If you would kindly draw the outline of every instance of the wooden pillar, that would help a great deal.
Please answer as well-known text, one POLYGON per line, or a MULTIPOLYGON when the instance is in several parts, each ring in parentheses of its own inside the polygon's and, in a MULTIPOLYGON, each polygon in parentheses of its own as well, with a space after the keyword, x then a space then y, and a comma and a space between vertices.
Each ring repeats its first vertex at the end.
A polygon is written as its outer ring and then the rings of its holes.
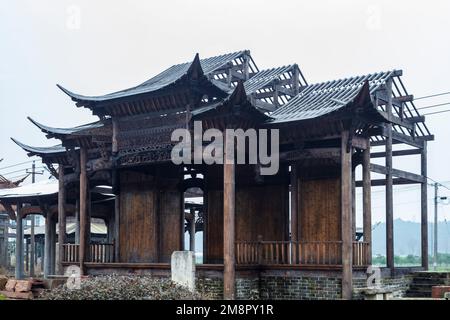
POLYGON ((364 242, 369 243, 367 257, 369 265, 372 263, 372 230, 371 207, 371 183, 370 160, 370 146, 368 141, 368 146, 363 152, 362 174, 363 184, 363 232, 364 242))
POLYGON ((353 167, 352 172, 351 188, 352 198, 351 208, 352 212, 352 241, 356 240, 356 178, 355 180, 356 172, 356 167, 353 167))
POLYGON ((36 248, 35 235, 35 217, 34 215, 30 215, 31 220, 30 237, 30 256, 29 273, 30 277, 34 277, 35 273, 35 267, 36 253, 35 246, 36 248))
POLYGON ((347 151, 348 132, 344 131, 342 134, 341 145, 341 226, 342 248, 342 299, 352 299, 352 245, 353 241, 352 230, 352 189, 351 191, 352 183, 352 167, 351 160, 352 154, 351 149, 347 151))
POLYGON ((292 163, 291 166, 290 182, 291 188, 291 241, 298 241, 299 236, 298 232, 299 228, 298 223, 298 172, 297 163, 292 163))
POLYGON ((58 248, 59 254, 58 253, 57 270, 57 274, 62 275, 64 272, 62 263, 63 259, 64 251, 64 245, 66 242, 66 218, 65 205, 66 199, 64 183, 64 168, 60 163, 58 170, 58 182, 59 187, 58 192, 58 244, 59 244, 58 248))
POLYGON ((89 226, 87 223, 87 182, 86 165, 87 151, 83 146, 80 150, 80 206, 80 236, 79 255, 81 275, 85 274, 84 273, 84 265, 87 254, 89 244, 86 243, 88 230, 89 226))
POLYGON ((230 300, 235 298, 235 173, 234 150, 232 141, 228 142, 225 136, 224 141, 225 150, 224 155, 224 191, 223 195, 224 207, 224 231, 223 229, 224 249, 224 299, 230 300))
POLYGON ((76 200, 75 207, 75 244, 79 244, 80 242, 80 223, 79 206, 79 200, 76 200))
POLYGON ((48 278, 48 277, 51 273, 51 228, 52 222, 51 224, 52 217, 49 211, 46 212, 45 226, 45 230, 44 251, 44 278, 48 278))
MULTIPOLYGON (((386 131, 387 133, 385 145, 385 156, 386 178, 386 187, 385 191, 386 201, 386 256, 387 266, 390 270, 392 275, 394 272, 394 242, 393 235, 394 231, 393 222, 393 186, 392 163, 392 124, 387 122, 386 127, 386 131)), ((391 80, 386 83, 387 96, 388 98, 386 104, 386 112, 389 119, 392 117, 392 82, 391 80)))
POLYGON ((56 263, 56 243, 57 239, 56 234, 56 217, 52 215, 52 219, 50 221, 50 274, 53 275, 56 273, 55 267, 56 263))
POLYGON ((421 175, 426 179, 421 184, 421 247, 422 267, 426 270, 428 270, 429 261, 428 260, 428 222, 427 191, 427 144, 425 140, 421 152, 421 175))
POLYGON ((191 209, 191 217, 189 234, 190 236, 190 244, 189 249, 195 253, 195 234, 196 230, 195 225, 195 209, 191 209))
POLYGON ((23 279, 24 275, 24 254, 23 249, 24 251, 23 244, 23 220, 21 215, 21 211, 22 205, 19 201, 19 203, 17 203, 16 224, 16 257, 15 274, 15 278, 18 279, 23 279))
POLYGON ((119 262, 119 256, 120 250, 119 244, 120 246, 120 197, 118 193, 115 197, 114 212, 115 217, 114 220, 114 230, 115 248, 114 246, 115 254, 115 262, 119 262))
POLYGON ((30 261, 29 256, 30 252, 29 248, 29 240, 25 238, 24 240, 25 250, 25 262, 24 266, 25 268, 25 272, 29 273, 29 265, 30 261))

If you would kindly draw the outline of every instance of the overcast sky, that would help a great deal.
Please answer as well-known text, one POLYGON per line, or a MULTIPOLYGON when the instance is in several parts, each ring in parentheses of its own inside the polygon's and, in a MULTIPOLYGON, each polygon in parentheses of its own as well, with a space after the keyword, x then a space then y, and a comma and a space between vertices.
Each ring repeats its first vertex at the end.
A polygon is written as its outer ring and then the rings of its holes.
MULTIPOLYGON (((294 63, 298 63, 308 82, 312 83, 392 69, 403 69, 403 80, 409 92, 417 97, 450 91, 450 42, 448 37, 450 29, 450 1, 363 1, 264 1, 222 0, 136 1, 50 1, 0 0, 0 159, 4 158, 0 168, 29 160, 25 153, 10 140, 11 135, 25 143, 38 146, 56 144, 58 141, 50 141, 25 118, 29 116, 49 126, 69 127, 96 120, 87 109, 79 109, 55 85, 59 83, 73 91, 88 95, 102 94, 137 85, 173 64, 192 60, 197 51, 202 58, 248 48, 260 69, 294 63)), ((449 159, 450 112, 427 117, 427 123, 437 141, 429 143, 428 173, 431 178, 442 182, 450 181, 449 159)), ((397 187, 394 197, 396 218, 419 221, 420 217, 419 186, 397 187)), ((384 193, 382 189, 375 189, 373 195, 374 221, 384 221, 384 193)), ((394 159, 395 168, 418 172, 419 158, 410 160, 394 159)), ((417 101, 417 105, 421 106, 450 101, 450 95, 417 101)), ((0 169, 0 173, 12 178, 22 174, 24 166, 0 169)), ((440 205, 441 219, 450 220, 450 206, 440 205)), ((433 190, 429 189, 431 218, 433 190)), ((441 188, 440 193, 450 195, 449 191, 441 188)), ((450 108, 447 106, 430 110, 435 111, 450 108)))

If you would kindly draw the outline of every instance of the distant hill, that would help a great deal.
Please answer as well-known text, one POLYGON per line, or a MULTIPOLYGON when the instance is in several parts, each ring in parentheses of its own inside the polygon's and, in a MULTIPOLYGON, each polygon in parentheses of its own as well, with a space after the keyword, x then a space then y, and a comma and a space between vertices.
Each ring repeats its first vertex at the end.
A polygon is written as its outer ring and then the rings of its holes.
MULTIPOLYGON (((394 219, 394 251, 396 255, 406 255, 411 254, 419 256, 421 248, 420 245, 420 223, 401 220, 403 219, 394 219)), ((382 223, 374 227, 373 234, 373 255, 385 255, 386 250, 385 245, 385 236, 386 224, 382 223)), ((443 253, 450 253, 450 223, 442 222, 438 222, 438 252, 443 253)), ((429 223, 428 227, 429 241, 429 252, 431 255, 433 251, 432 240, 434 232, 434 223, 429 223)))

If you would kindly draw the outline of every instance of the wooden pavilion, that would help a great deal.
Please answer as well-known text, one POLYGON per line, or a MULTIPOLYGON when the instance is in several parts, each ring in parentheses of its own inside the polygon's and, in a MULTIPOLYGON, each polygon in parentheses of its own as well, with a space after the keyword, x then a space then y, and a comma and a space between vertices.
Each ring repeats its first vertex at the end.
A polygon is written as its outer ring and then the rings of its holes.
POLYGON ((225 298, 234 298, 236 293, 236 278, 241 274, 301 272, 334 272, 338 274, 342 299, 351 299, 355 272, 364 271, 371 262, 371 186, 386 186, 386 235, 387 269, 394 275, 393 214, 393 185, 421 184, 422 240, 422 268, 428 267, 427 228, 427 198, 426 145, 433 138, 401 80, 402 70, 393 70, 309 85, 296 64, 259 71, 249 51, 241 51, 200 60, 197 54, 192 62, 175 65, 135 87, 101 96, 85 96, 74 93, 58 85, 79 107, 89 108, 99 121, 72 128, 53 128, 30 119, 47 137, 59 139, 61 144, 53 147, 33 147, 14 141, 30 154, 40 156, 60 182, 56 211, 59 224, 59 269, 76 262, 87 275, 124 270, 135 272, 167 272, 172 251, 184 250, 184 230, 203 230, 203 264, 197 270, 215 270, 223 274, 223 293, 225 298), (280 134, 280 167, 277 175, 261 176, 257 165, 207 165, 203 163, 185 166, 173 164, 171 160, 171 133, 178 128, 193 128, 193 120, 202 121, 203 129, 252 128, 278 129, 280 134), (89 220, 95 213, 90 192, 103 186, 110 186, 115 197, 109 208, 102 211, 111 229, 111 243, 96 246, 89 242, 89 220), (421 155, 421 173, 415 175, 392 167, 393 156, 421 155), (64 222, 72 204, 79 219, 79 243, 66 245, 64 222), (355 235, 355 190, 358 186, 363 188, 363 237, 358 241, 355 235), (196 194, 203 197, 203 208, 192 206, 185 211, 185 191, 202 190, 196 194), (356 182, 355 167, 362 165, 362 179, 356 182), (385 166, 371 163, 373 158, 385 158, 385 166), (371 172, 383 175, 383 179, 371 179, 371 172), (407 148, 393 148, 397 143, 407 148), (373 151, 377 147, 383 147, 382 151, 373 151))

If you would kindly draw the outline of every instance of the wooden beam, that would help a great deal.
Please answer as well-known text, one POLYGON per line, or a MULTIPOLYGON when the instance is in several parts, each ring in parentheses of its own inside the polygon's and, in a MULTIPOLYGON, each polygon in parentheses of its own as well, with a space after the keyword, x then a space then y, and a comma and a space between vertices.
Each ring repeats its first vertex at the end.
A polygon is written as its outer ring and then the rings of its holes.
POLYGON ((383 114, 385 117, 389 119, 392 123, 406 128, 410 130, 413 130, 414 128, 414 124, 409 122, 407 119, 402 120, 402 119, 396 116, 392 115, 390 116, 390 120, 387 112, 380 111, 379 109, 379 113, 383 114))
MULTIPOLYGON (((421 154, 421 149, 409 149, 405 150, 397 150, 392 152, 392 156, 400 156, 417 155, 421 154)), ((386 154, 385 152, 374 152, 370 154, 371 159, 372 158, 383 158, 387 155, 386 154)))
MULTIPOLYGON (((428 270, 428 210, 427 203, 428 199, 427 194, 427 182, 426 180, 421 183, 421 253, 422 267, 426 270, 428 270)), ((421 174, 423 177, 427 177, 427 146, 426 141, 421 154, 421 174)))
POLYGON ((341 146, 341 226, 342 248, 342 299, 352 299, 352 245, 353 241, 352 232, 352 212, 351 208, 352 204, 352 193, 351 186, 352 177, 351 152, 347 152, 348 130, 342 133, 341 146))
POLYGON ((399 96, 392 99, 393 101, 394 102, 399 103, 410 102, 414 100, 414 96, 412 95, 407 95, 403 96, 399 96))
POLYGON ((87 183, 86 166, 87 154, 86 148, 82 147, 80 150, 80 213, 80 236, 79 255, 81 274, 84 275, 84 265, 89 245, 86 240, 87 240, 88 227, 87 222, 87 183))
POLYGON ((364 150, 364 149, 368 148, 368 140, 365 138, 358 136, 354 136, 352 139, 352 143, 353 147, 364 150))
POLYGON ((364 242, 369 243, 367 255, 367 259, 369 266, 372 262, 372 230, 371 207, 371 183, 370 160, 370 148, 368 148, 363 151, 362 173, 363 177, 362 183, 363 185, 363 232, 364 242))
POLYGON ((223 166, 224 172, 224 189, 223 198, 224 202, 223 206, 224 210, 224 223, 223 228, 224 250, 224 299, 230 300, 235 298, 235 168, 233 144, 228 142, 226 137, 224 137, 225 152, 224 156, 225 162, 223 166))
POLYGON ((290 151, 280 152, 280 159, 288 161, 289 160, 293 160, 316 159, 340 159, 340 152, 339 148, 313 148, 309 149, 299 149, 290 151))
POLYGON ((388 168, 389 167, 376 164, 370 164, 370 167, 371 171, 377 173, 386 175, 390 174, 393 176, 407 180, 416 183, 421 183, 427 180, 426 179, 426 178, 420 175, 404 171, 398 169, 394 169, 388 170, 388 168))
MULTIPOLYGON (((409 180, 401 178, 394 178, 393 181, 393 185, 407 185, 416 184, 419 182, 413 182, 409 180)), ((386 179, 372 179, 371 182, 371 186, 374 187, 385 186, 386 184, 386 179)), ((360 181, 356 181, 356 187, 363 187, 363 182, 361 179, 360 181)))
POLYGON ((65 209, 66 203, 66 199, 64 183, 64 170, 63 165, 60 164, 58 170, 58 220, 58 241, 59 245, 58 250, 57 273, 60 275, 64 274, 64 269, 62 264, 64 252, 64 245, 66 241, 66 214, 65 209))

